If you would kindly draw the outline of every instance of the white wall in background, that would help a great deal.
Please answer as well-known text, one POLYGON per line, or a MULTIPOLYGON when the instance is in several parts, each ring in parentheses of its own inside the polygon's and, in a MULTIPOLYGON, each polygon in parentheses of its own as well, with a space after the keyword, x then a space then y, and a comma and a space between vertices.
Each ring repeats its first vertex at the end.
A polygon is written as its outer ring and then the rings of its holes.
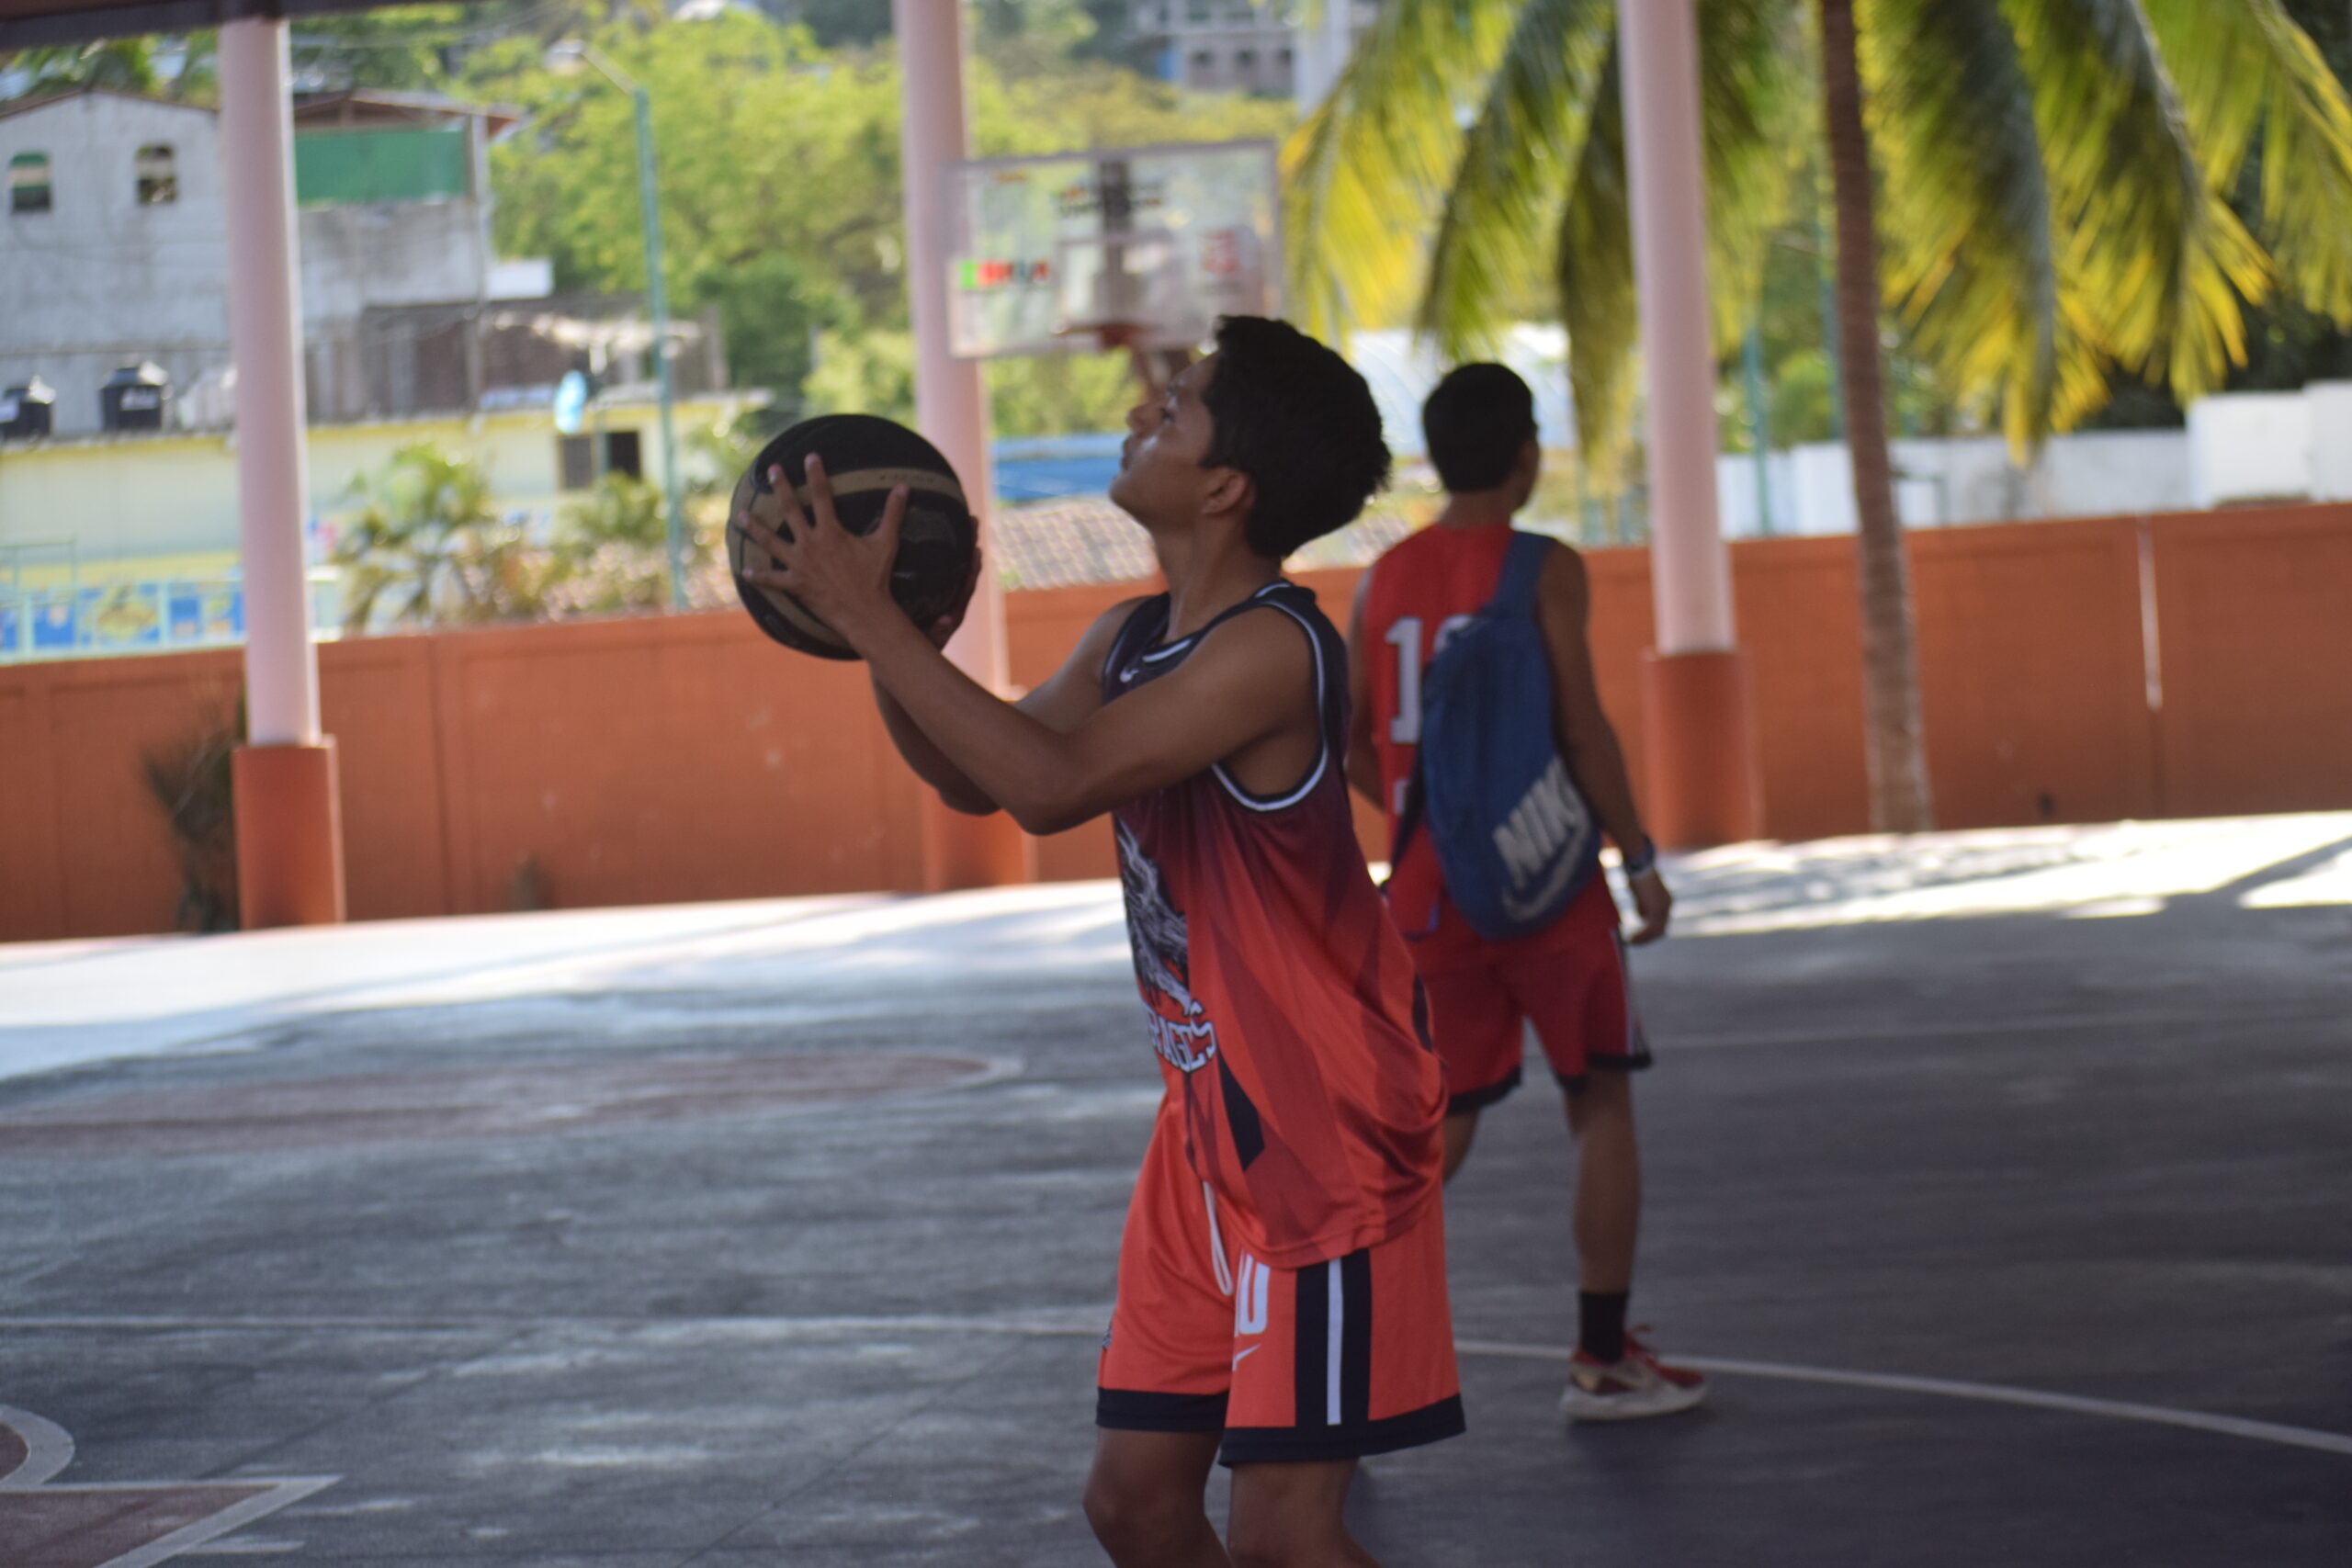
POLYGON ((2199 508, 2256 501, 2308 498, 2313 491, 2312 402, 2304 392, 2225 394, 2202 400, 2188 411, 2188 426, 2193 505, 2199 508))

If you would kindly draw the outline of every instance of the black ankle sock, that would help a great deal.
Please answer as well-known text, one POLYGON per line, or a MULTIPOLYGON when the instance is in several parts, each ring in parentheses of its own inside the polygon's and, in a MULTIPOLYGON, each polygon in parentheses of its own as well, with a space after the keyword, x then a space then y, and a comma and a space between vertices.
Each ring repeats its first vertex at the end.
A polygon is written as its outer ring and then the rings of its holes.
POLYGON ((1628 1292, 1578 1292, 1580 1328, 1578 1348, 1592 1359, 1604 1362, 1614 1362, 1623 1356, 1625 1319, 1629 1297, 1628 1292))

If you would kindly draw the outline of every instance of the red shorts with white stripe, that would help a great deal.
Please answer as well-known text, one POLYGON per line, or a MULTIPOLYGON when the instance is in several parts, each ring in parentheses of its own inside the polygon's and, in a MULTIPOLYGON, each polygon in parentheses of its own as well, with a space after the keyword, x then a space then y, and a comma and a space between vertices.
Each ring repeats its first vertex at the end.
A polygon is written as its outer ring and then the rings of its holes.
POLYGON ((1336 1461, 1419 1446, 1464 1430, 1446 1287, 1442 1206, 1434 1202, 1407 1234, 1342 1258, 1297 1269, 1272 1268, 1233 1242, 1208 1190, 1184 1159, 1181 1122, 1164 1112, 1157 1125, 1128 1210, 1119 1263, 1117 1301, 1099 1363, 1097 1425, 1121 1430, 1224 1433, 1219 1458, 1226 1464, 1336 1461))
POLYGON ((1429 1003, 1431 1040, 1446 1069, 1450 1115, 1476 1111, 1503 1099, 1521 1082, 1524 1032, 1530 1022, 1562 1087, 1576 1093, 1591 1071, 1627 1071, 1647 1067, 1652 1059, 1633 1000, 1616 908, 1605 880, 1598 875, 1549 928, 1528 937, 1496 942, 1476 937, 1449 904, 1441 910, 1438 930, 1427 939, 1408 942, 1429 1003))

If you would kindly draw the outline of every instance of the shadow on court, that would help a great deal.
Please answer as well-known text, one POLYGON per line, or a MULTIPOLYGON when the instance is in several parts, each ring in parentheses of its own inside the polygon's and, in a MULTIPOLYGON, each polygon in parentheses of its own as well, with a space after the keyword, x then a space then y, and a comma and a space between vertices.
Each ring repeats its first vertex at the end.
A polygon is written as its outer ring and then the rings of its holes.
MULTIPOLYGON (((1096 1563, 1078 1504, 1121 1213, 1158 1090, 1107 888, 840 908, 871 924, 829 943, 789 905, 678 924, 675 911, 588 917, 570 946, 540 917, 327 932, 215 1008, 202 1054, 136 1055, 191 1043, 136 982, 197 944, 1 951, 0 1124, 0 1541, 11 1568, 164 1562, 176 1549, 354 1567, 1096 1563), (9 1057, 11 1000, 74 1017, 81 984, 112 1055, 30 1074, 9 1057), (451 931, 502 983, 448 990, 451 931), (369 943, 365 994, 334 983, 351 943, 369 943), (326 999, 272 1008, 272 985, 326 999)), ((1712 1403, 1690 1417, 1570 1431, 1553 1414, 1574 1316, 1559 1097, 1534 1080, 1491 1113, 1448 1210, 1470 1436, 1367 1464, 1352 1508, 1362 1536, 1390 1564, 2342 1565, 2352 1547, 2352 819, 2152 826, 2129 841, 2075 830, 1741 852, 1680 868, 1689 933, 1637 958, 1636 983, 1661 1063, 1640 1085, 1649 1199, 1634 1314, 1664 1348, 1717 1367, 1712 1403)), ((198 947, 233 964, 268 937, 198 947)))

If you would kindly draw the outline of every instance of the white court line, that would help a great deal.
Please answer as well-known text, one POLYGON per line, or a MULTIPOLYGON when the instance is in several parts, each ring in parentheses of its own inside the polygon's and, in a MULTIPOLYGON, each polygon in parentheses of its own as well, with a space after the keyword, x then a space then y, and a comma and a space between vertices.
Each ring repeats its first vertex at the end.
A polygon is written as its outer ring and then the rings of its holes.
POLYGON ((41 1486, 71 1464, 75 1451, 72 1438, 62 1427, 34 1414, 0 1404, 0 1426, 13 1429, 28 1449, 27 1458, 16 1470, 0 1478, 0 1492, 28 1490, 41 1486))
POLYGON ((77 1494, 115 1491, 132 1492, 172 1486, 261 1485, 270 1489, 98 1564, 96 1568, 153 1568, 171 1558, 228 1534, 335 1483, 340 1476, 271 1478, 222 1477, 207 1482, 154 1482, 59 1486, 44 1490, 77 1494))
MULTIPOLYGON (((2182 1427, 2352 1457, 2352 1436, 2247 1419, 2130 1403, 2056 1393, 1997 1384, 1724 1359, 1676 1355, 1674 1362, 1701 1371, 1964 1399, 2182 1427)), ((1567 1361, 1573 1352, 1560 1348, 1476 1340, 1459 1340, 1456 1350, 1474 1355, 1567 1361)))
MULTIPOLYGON (((951 1314, 677 1319, 450 1319, 428 1321, 345 1318, 286 1319, 240 1318, 0 1318, 0 1329, 138 1330, 290 1330, 349 1328, 375 1331, 590 1330, 713 1337, 792 1337, 843 1334, 977 1333, 1036 1337, 1098 1338, 1112 1308, 1105 1303, 1046 1307, 1021 1313, 964 1316, 951 1314)), ((1980 1382, 1737 1359, 1677 1355, 1675 1361, 1701 1371, 1961 1399, 2173 1427, 2352 1457, 2352 1436, 2245 1418, 1980 1382)), ((1573 1351, 1558 1347, 1492 1340, 1456 1339, 1458 1354, 1566 1362, 1573 1351)))

